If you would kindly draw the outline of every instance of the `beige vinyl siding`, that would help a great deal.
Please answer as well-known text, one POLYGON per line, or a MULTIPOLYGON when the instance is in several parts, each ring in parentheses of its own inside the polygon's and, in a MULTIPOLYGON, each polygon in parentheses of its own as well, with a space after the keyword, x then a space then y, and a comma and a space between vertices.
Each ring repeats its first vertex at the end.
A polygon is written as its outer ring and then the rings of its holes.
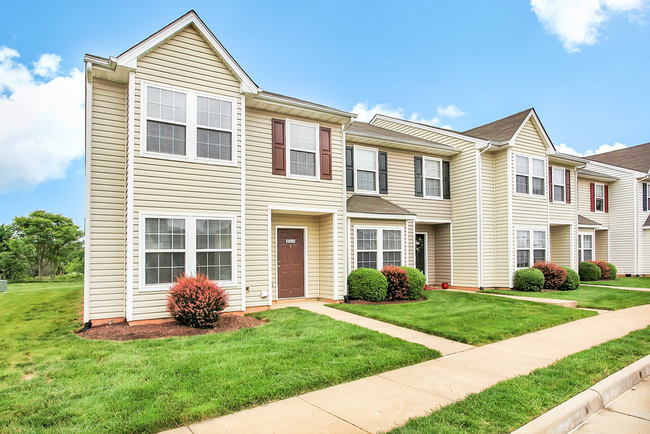
POLYGON ((483 280, 479 283, 485 287, 497 287, 497 271, 495 262, 496 258, 496 237, 497 231, 496 208, 496 190, 497 186, 495 178, 496 174, 495 159, 495 154, 485 152, 481 156, 481 180, 482 202, 482 213, 480 217, 482 221, 482 246, 483 280))
POLYGON ((559 226, 550 226, 550 261, 558 265, 566 267, 571 267, 571 247, 572 227, 569 225, 563 225, 559 226))
POLYGON ((477 187, 477 161, 475 143, 471 141, 448 136, 444 134, 387 120, 377 119, 373 125, 460 148, 462 152, 450 159, 451 163, 450 173, 453 231, 453 274, 454 286, 478 287, 478 274, 477 270, 478 256, 477 187))
POLYGON ((644 250, 644 255, 643 268, 642 272, 644 276, 650 275, 650 229, 643 230, 644 250))
MULTIPOLYGON (((319 278, 321 267, 320 261, 325 258, 320 258, 321 249, 320 244, 319 221, 317 216, 273 214, 272 219, 272 242, 271 247, 272 257, 271 264, 277 264, 277 239, 278 227, 282 227, 301 228, 306 227, 306 231, 303 230, 303 239, 306 245, 306 261, 307 279, 306 294, 308 298, 319 298, 319 278)), ((273 300, 277 300, 277 267, 274 267, 272 284, 273 292, 272 296, 273 300)))
MULTIPOLYGON (((416 233, 426 233, 426 262, 425 266, 426 282, 427 285, 435 285, 436 263, 436 252, 435 230, 435 226, 430 224, 416 224, 416 233)), ((414 260, 413 267, 416 266, 415 262, 414 260)))
MULTIPOLYGON (((173 160, 140 156, 141 80, 145 80, 197 91, 237 98, 236 121, 237 136, 232 138, 233 148, 240 162, 240 122, 239 83, 194 27, 189 26, 139 60, 136 73, 135 98, 134 225, 134 291, 133 320, 167 317, 165 306, 166 291, 148 292, 140 291, 139 282, 141 253, 139 243, 139 213, 144 212, 164 215, 165 213, 204 214, 236 217, 237 232, 233 238, 237 268, 233 273, 239 284, 241 275, 240 245, 241 227, 240 211, 241 207, 241 167, 225 166, 199 162, 173 160)), ((241 309, 241 289, 237 287, 227 287, 230 299, 229 311, 241 309)), ((197 143, 186 143, 188 149, 197 143)))
MULTIPOLYGON (((436 267, 435 280, 434 285, 441 285, 444 281, 451 284, 452 280, 452 266, 451 243, 451 235, 450 224, 438 224, 433 226, 434 230, 435 246, 435 259, 434 259, 436 267)), ((453 277, 454 285, 457 285, 455 275, 453 277)))
POLYGON ((125 187, 126 169, 124 164, 126 157, 126 102, 127 90, 125 84, 95 78, 93 82, 92 109, 92 120, 90 188, 90 246, 90 259, 87 269, 89 276, 89 319, 114 318, 125 316, 125 216, 125 187))
MULTIPOLYGON (((590 184, 596 181, 578 178, 579 210, 579 214, 602 225, 603 228, 609 228, 609 213, 601 212, 591 212, 591 201, 590 184)), ((604 185, 610 185, 608 189, 610 198, 612 194, 612 188, 610 184, 606 183, 604 185)))
POLYGON ((493 258, 496 277, 494 285, 498 287, 509 287, 510 272, 509 265, 509 256, 508 235, 509 231, 508 214, 508 173, 507 169, 508 161, 508 152, 504 150, 493 153, 495 177, 494 199, 495 239, 493 252, 486 251, 485 256, 492 254, 493 258))
MULTIPOLYGON (((323 221, 331 221, 333 211, 337 213, 338 270, 344 270, 344 235, 343 208, 344 203, 343 180, 343 150, 341 125, 326 123, 319 124, 332 129, 332 180, 300 180, 272 174, 272 151, 271 118, 285 119, 285 115, 261 110, 248 108, 246 112, 246 286, 251 289, 247 292, 247 306, 260 306, 268 304, 268 299, 261 294, 268 290, 269 275, 268 264, 268 215, 269 207, 289 208, 298 209, 303 213, 326 214, 323 221)), ((339 271, 339 299, 343 295, 345 272, 339 271)), ((322 287, 323 298, 335 289, 322 287)), ((315 123, 320 123, 311 119, 291 117, 292 119, 315 123)))
MULTIPOLYGON (((551 167, 561 168, 570 171, 570 183, 571 203, 559 203, 553 202, 549 203, 550 223, 556 223, 577 224, 577 215, 576 213, 578 205, 578 190, 576 187, 576 173, 574 168, 556 164, 552 164, 551 167)), ((548 179, 547 181, 547 189, 548 187, 548 179)))
POLYGON ((350 218, 350 223, 349 246, 350 270, 356 269, 356 251, 355 247, 356 241, 356 232, 355 228, 360 226, 374 228, 401 228, 408 241, 403 237, 402 244, 403 258, 408 257, 408 262, 403 264, 403 266, 413 266, 414 243, 413 220, 372 219, 350 218))
POLYGON ((608 230, 595 230, 595 259, 609 262, 608 249, 608 237, 609 235, 608 230))
MULTIPOLYGON (((333 236, 337 222, 333 220, 334 215, 323 215, 318 217, 319 241, 319 290, 318 297, 324 299, 331 300, 335 297, 333 291, 334 285, 334 241, 333 236)), ((339 255, 343 256, 343 252, 340 250, 339 255)), ((341 269, 338 273, 344 274, 341 269)), ((341 220, 342 216, 337 216, 341 220)))
MULTIPOLYGON (((451 200, 445 199, 439 200, 415 196, 415 184, 414 157, 424 157, 440 158, 432 154, 424 154, 420 152, 384 147, 375 147, 367 145, 358 145, 364 147, 373 148, 387 152, 388 184, 388 194, 380 194, 381 197, 416 214, 418 220, 431 221, 451 221, 451 200)), ((355 146, 354 142, 348 141, 346 146, 355 146)), ((347 197, 351 196, 354 192, 348 192, 347 197)), ((368 194, 362 192, 358 194, 368 194)), ((449 158, 441 158, 444 160, 449 158)))

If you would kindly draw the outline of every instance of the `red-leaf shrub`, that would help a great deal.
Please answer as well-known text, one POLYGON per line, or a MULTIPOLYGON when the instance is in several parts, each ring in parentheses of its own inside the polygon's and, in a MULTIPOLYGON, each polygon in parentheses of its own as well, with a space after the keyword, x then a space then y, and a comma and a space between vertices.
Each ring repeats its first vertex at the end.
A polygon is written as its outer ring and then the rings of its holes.
POLYGON ((554 263, 539 261, 541 262, 536 262, 532 267, 538 269, 543 273, 545 279, 544 288, 545 289, 557 290, 567 279, 567 271, 562 268, 554 263))
POLYGON ((595 264, 600 268, 601 272, 601 278, 599 279, 604 280, 615 279, 616 275, 614 273, 613 277, 611 271, 610 264, 605 261, 601 261, 597 260, 596 261, 592 260, 593 261, 587 261, 595 264))
POLYGON ((197 328, 208 328, 213 327, 219 321, 219 313, 225 309, 228 305, 228 293, 205 275, 189 276, 182 274, 171 287, 167 297, 167 311, 181 324, 197 328))
POLYGON ((399 267, 393 266, 384 266, 382 273, 386 278, 388 282, 387 294, 386 295, 386 300, 398 300, 407 299, 409 287, 409 279, 406 271, 399 267))

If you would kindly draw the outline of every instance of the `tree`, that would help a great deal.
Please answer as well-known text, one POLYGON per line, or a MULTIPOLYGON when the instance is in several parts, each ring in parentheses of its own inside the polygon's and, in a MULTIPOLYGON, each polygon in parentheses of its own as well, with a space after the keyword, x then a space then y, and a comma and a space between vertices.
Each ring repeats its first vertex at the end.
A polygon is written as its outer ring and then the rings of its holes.
POLYGON ((0 279, 14 280, 23 277, 28 268, 28 264, 25 259, 19 254, 22 249, 22 245, 16 243, 17 240, 13 239, 14 235, 14 232, 11 226, 3 224, 0 227, 0 279))
POLYGON ((15 217, 13 227, 18 239, 22 240, 25 244, 32 246, 38 273, 39 282, 42 279, 43 269, 49 261, 52 265, 52 280, 62 258, 70 254, 80 242, 83 232, 74 224, 70 218, 40 210, 31 212, 28 217, 15 217))

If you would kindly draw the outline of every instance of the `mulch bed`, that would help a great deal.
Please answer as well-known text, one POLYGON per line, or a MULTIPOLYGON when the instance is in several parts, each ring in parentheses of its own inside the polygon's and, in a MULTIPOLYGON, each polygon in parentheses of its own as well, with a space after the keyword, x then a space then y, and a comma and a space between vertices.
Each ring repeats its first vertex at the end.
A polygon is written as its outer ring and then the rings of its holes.
POLYGON ((428 300, 424 297, 420 297, 415 300, 399 300, 387 301, 387 300, 376 302, 369 301, 363 300, 350 300, 350 304, 374 305, 400 304, 405 303, 422 302, 428 300))
POLYGON ((233 315, 228 315, 220 318, 219 322, 215 328, 207 329, 199 329, 181 325, 175 322, 168 322, 160 324, 149 324, 130 326, 125 322, 109 324, 93 327, 85 332, 78 334, 82 337, 93 340, 102 340, 125 341, 144 339, 152 339, 183 336, 191 336, 227 332, 264 325, 267 322, 251 317, 245 317, 233 315))

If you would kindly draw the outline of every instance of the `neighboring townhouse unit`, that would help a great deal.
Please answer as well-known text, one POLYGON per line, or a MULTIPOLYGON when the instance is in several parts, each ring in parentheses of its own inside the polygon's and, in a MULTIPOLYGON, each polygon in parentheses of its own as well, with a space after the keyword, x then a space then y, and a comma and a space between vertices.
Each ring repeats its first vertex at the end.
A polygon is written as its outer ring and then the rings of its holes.
POLYGON ((592 258, 609 261, 617 267, 619 274, 642 275, 650 275, 650 143, 586 157, 589 164, 578 172, 580 201, 579 212, 581 220, 580 225, 580 257, 586 260, 592 258))
POLYGON ((296 297, 340 299, 345 291, 344 256, 345 205, 343 128, 354 119, 355 114, 263 91, 248 76, 194 12, 190 12, 117 57, 86 56, 86 166, 87 182, 85 320, 125 318, 130 321, 166 317, 166 291, 177 274, 203 272, 229 290, 230 310, 266 305, 279 298, 296 297))

